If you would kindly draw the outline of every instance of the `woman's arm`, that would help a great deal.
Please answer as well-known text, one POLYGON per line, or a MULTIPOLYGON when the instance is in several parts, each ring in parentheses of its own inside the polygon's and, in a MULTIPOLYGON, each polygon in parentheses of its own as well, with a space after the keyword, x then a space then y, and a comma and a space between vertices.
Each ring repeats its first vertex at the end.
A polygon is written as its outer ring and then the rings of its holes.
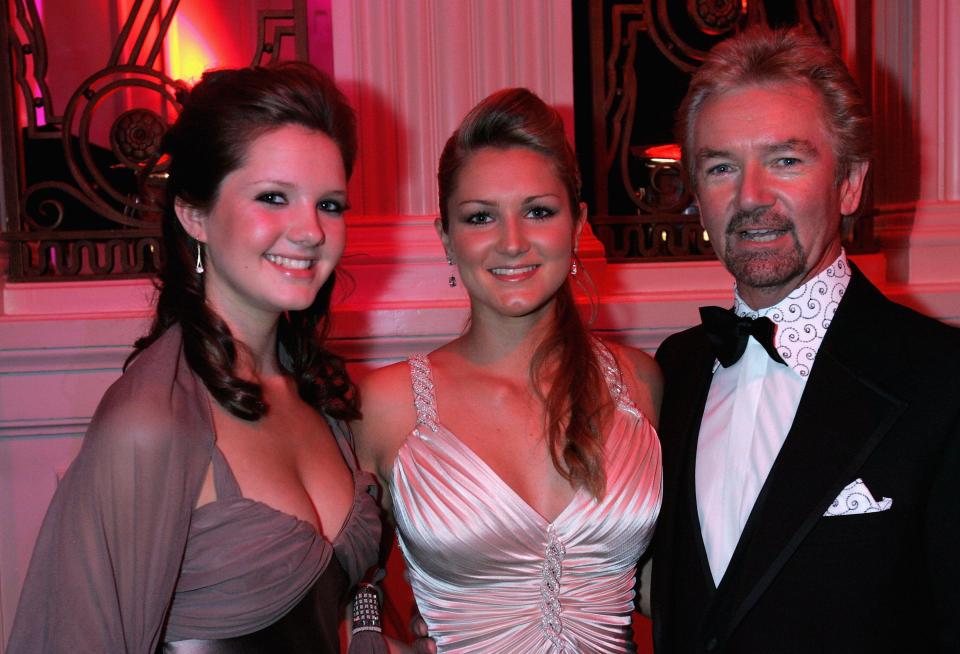
POLYGON ((655 428, 659 425, 659 414, 663 393, 663 378, 659 367, 653 357, 638 349, 631 347, 607 342, 607 345, 616 357, 623 380, 633 400, 655 428))
POLYGON ((404 361, 375 370, 367 374, 359 383, 363 417, 351 424, 360 467, 375 473, 381 486, 381 505, 392 517, 392 502, 390 494, 390 479, 397 453, 408 435, 416 425, 416 412, 408 364, 404 361))
POLYGON ((125 652, 151 654, 156 650, 174 589, 186 541, 193 496, 202 482, 204 465, 188 466, 179 462, 179 448, 171 446, 171 434, 142 423, 143 417, 123 410, 94 424, 86 435, 81 451, 59 486, 44 521, 27 574, 7 654, 31 652, 125 652))
POLYGON ((60 484, 44 521, 25 581, 8 648, 7 654, 73 652, 122 652, 153 654, 158 644, 179 571, 186 542, 191 512, 211 458, 213 438, 206 395, 198 381, 178 366, 178 340, 157 352, 145 353, 108 392, 98 408, 79 453, 60 484))
MULTIPOLYGON (((381 502, 388 516, 392 518, 392 500, 390 494, 390 479, 396 457, 406 438, 415 427, 417 417, 408 363, 404 361, 370 372, 359 382, 363 415, 362 419, 351 424, 359 463, 362 468, 375 472, 382 488, 381 502)), ((411 646, 391 638, 384 638, 392 654, 432 654, 436 652, 434 641, 427 637, 425 627, 411 646)))

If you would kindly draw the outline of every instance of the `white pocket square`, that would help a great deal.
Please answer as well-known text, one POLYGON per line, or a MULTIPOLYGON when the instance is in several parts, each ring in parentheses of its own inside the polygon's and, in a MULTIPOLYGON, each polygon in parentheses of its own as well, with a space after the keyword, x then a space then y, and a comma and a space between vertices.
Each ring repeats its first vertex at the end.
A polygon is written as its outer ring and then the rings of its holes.
POLYGON ((858 478, 843 488, 841 492, 823 515, 827 517, 850 515, 856 515, 884 511, 891 508, 893 499, 884 497, 878 503, 862 480, 858 478))

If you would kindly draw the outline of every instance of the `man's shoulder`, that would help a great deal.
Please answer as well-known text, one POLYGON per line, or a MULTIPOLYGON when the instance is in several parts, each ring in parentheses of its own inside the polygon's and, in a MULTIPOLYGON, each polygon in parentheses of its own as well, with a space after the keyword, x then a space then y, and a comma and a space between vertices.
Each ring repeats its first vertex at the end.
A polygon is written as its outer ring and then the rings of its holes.
POLYGON ((905 305, 886 298, 888 303, 893 323, 903 325, 899 328, 913 337, 918 337, 957 344, 960 344, 960 329, 905 305))
POLYGON ((680 332, 675 333, 667 337, 658 348, 656 352, 656 359, 662 368, 670 367, 690 361, 691 357, 695 357, 708 351, 708 341, 701 325, 697 325, 680 332))
POLYGON ((899 303, 890 301, 890 317, 878 325, 889 333, 891 341, 904 356, 911 361, 914 368, 927 368, 941 372, 937 376, 942 378, 942 373, 949 370, 953 378, 960 381, 960 329, 945 323, 899 303))
POLYGON ((839 361, 890 389, 904 389, 911 386, 916 393, 934 386, 948 386, 960 392, 960 329, 947 324, 891 299, 864 279, 854 287, 852 283, 849 291, 838 309, 823 344, 839 361))
POLYGON ((846 308, 851 314, 851 323, 869 328, 885 340, 900 341, 911 344, 912 348, 921 350, 942 349, 947 356, 960 356, 960 329, 893 300, 864 278, 855 287, 851 286, 848 298, 850 302, 847 308, 842 302, 836 318, 841 318, 846 308))

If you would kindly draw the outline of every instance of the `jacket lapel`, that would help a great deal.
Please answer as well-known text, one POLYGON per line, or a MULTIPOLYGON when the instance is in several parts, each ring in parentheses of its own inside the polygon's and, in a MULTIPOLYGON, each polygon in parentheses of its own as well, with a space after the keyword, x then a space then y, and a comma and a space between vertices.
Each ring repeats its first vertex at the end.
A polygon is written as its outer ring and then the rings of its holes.
POLYGON ((690 413, 696 418, 688 428, 681 467, 682 475, 679 481, 678 493, 680 505, 677 510, 686 512, 688 524, 692 526, 690 536, 694 541, 693 546, 696 553, 699 574, 711 590, 716 589, 707 554, 700 523, 696 492, 696 461, 700 428, 713 375, 715 359, 711 352, 709 367, 703 377, 702 387, 698 390, 696 410, 690 413))
POLYGON ((877 300, 887 301, 854 269, 854 278, 818 354, 791 428, 750 516, 727 571, 720 585, 712 617, 730 633, 760 597, 843 487, 854 479, 859 468, 905 408, 904 403, 882 391, 871 380, 876 378, 871 371, 883 349, 882 333, 873 327, 883 307, 877 300))
MULTIPOLYGON (((654 604, 655 617, 660 606, 670 606, 678 580, 673 560, 674 544, 670 539, 677 537, 678 512, 692 513, 694 525, 698 524, 695 495, 692 490, 693 470, 700 423, 711 381, 714 358, 701 328, 694 328, 682 345, 685 350, 683 363, 664 368, 666 394, 662 414, 661 434, 664 477, 663 501, 657 527, 658 540, 654 555, 654 571, 657 599, 654 604)), ((654 630, 662 626, 663 621, 654 619, 654 630)), ((698 529, 696 537, 700 539, 698 529)))

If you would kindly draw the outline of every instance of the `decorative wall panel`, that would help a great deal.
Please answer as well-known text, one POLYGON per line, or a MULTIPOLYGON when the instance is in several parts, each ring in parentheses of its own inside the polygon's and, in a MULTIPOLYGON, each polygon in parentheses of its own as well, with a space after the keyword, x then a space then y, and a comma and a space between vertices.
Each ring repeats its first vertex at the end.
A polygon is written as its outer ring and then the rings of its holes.
MULTIPOLYGON (((123 19, 104 66, 86 75, 64 102, 58 105, 47 76, 55 74, 47 57, 52 45, 79 37, 68 29, 48 36, 38 0, 8 0, 0 17, 0 35, 10 46, 9 72, 19 96, 23 125, 16 118, 18 112, 8 105, 0 114, 3 130, 17 136, 5 139, 3 151, 5 203, 4 239, 10 244, 9 280, 90 279, 144 277, 156 274, 164 255, 159 237, 160 204, 165 172, 159 149, 161 137, 178 113, 180 100, 188 85, 167 75, 163 53, 166 39, 181 0, 137 0, 123 19)), ((279 59, 285 42, 293 40, 292 54, 307 57, 305 0, 291 0, 294 8, 260 10, 253 64, 279 59)), ((120 8, 97 3, 94 7, 106 18, 120 8)), ((46 7, 52 18, 62 18, 63 7, 46 7)), ((14 93, 4 94, 5 103, 14 103, 14 93)))

